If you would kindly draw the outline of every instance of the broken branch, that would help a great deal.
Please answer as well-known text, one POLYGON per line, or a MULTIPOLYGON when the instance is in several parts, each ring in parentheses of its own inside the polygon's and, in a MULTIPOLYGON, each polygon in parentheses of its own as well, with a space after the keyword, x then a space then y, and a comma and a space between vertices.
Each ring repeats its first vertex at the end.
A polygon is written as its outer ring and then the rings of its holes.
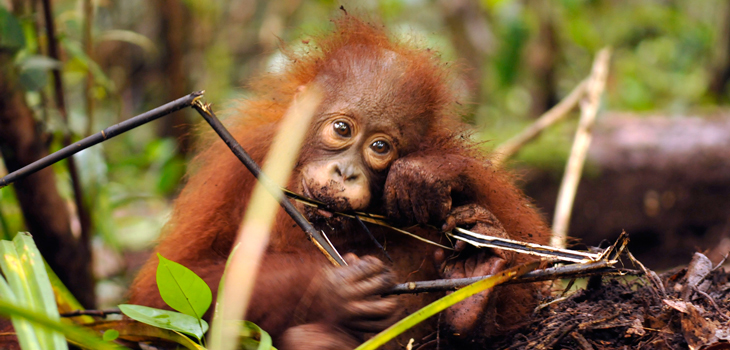
MULTIPOLYGON (((567 278, 578 278, 599 275, 640 275, 644 273, 638 270, 624 269, 618 269, 612 267, 615 262, 607 261, 602 261, 598 262, 585 264, 576 264, 549 268, 531 271, 517 278, 505 283, 505 284, 526 283, 567 278)), ((433 292, 450 291, 458 289, 482 279, 490 277, 490 275, 476 277, 452 279, 444 279, 428 281, 410 282, 396 285, 393 289, 383 295, 399 294, 433 292)))
POLYGON ((203 95, 203 91, 198 91, 139 115, 107 128, 96 134, 90 136, 63 148, 24 167, 16 171, 11 173, 0 179, 0 188, 4 187, 16 181, 26 177, 59 161, 67 158, 81 151, 127 131, 174 112, 181 109, 191 106, 194 101, 203 95))
POLYGON ((568 114, 578 103, 583 96, 587 85, 586 80, 580 82, 567 96, 556 105, 542 115, 535 121, 515 136, 514 136, 496 147, 492 161, 495 165, 499 165, 519 151, 521 148, 534 139, 545 129, 554 124, 564 119, 568 114))
POLYGON ((565 173, 559 191, 553 223, 553 236, 551 240, 551 246, 558 248, 566 248, 567 233, 573 205, 578 184, 580 180, 588 149, 592 139, 592 130, 600 103, 600 98, 604 90, 607 77, 610 52, 609 48, 603 48, 596 56, 591 73, 586 86, 586 94, 580 104, 581 108, 581 116, 574 140, 570 156, 566 165, 565 173))
POLYGON ((290 201, 286 200, 282 191, 278 186, 271 182, 267 176, 263 174, 259 166, 235 139, 215 115, 209 106, 199 101, 195 101, 193 108, 198 112, 225 143, 234 154, 271 194, 277 199, 279 203, 298 225, 303 229, 310 239, 335 266, 346 266, 347 264, 324 234, 324 233, 315 229, 293 205, 290 201))

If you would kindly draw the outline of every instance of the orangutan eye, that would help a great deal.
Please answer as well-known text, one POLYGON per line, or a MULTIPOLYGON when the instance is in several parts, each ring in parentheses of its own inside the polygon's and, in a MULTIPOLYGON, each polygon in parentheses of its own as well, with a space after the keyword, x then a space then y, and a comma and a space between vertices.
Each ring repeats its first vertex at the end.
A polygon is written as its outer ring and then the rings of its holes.
POLYGON ((350 137, 352 132, 349 124, 343 121, 336 121, 333 125, 334 131, 339 135, 343 137, 350 137))
POLYGON ((387 142, 383 140, 377 140, 373 142, 372 142, 370 146, 372 150, 379 154, 385 154, 389 152, 390 150, 390 144, 387 142))

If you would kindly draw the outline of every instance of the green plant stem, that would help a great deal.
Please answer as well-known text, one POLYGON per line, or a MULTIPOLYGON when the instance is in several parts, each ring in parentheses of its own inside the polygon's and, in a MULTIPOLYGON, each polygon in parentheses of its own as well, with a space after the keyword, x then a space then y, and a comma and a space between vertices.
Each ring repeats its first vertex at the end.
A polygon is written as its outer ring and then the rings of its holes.
POLYGON ((19 307, 4 300, 0 300, 0 314, 7 317, 14 316, 19 316, 31 322, 62 333, 71 341, 87 349, 106 350, 117 350, 126 348, 113 343, 104 341, 96 335, 80 327, 67 324, 51 319, 45 315, 19 307))
POLYGON ((9 226, 6 220, 2 211, 2 205, 0 205, 0 228, 2 231, 0 237, 0 239, 8 240, 12 239, 9 226))
POLYGON ((395 337, 419 323, 441 311, 473 295, 494 287, 507 281, 533 270, 539 266, 539 261, 535 261, 506 270, 489 278, 481 280, 452 293, 428 305, 403 319, 362 344, 354 350, 372 350, 376 349, 395 337))

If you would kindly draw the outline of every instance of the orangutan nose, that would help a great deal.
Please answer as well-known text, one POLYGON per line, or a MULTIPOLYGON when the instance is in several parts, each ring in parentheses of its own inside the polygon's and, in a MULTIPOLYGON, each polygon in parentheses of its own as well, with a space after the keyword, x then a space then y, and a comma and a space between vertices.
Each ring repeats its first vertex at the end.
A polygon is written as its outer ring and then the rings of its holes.
POLYGON ((344 163, 340 162, 335 162, 332 166, 331 177, 338 182, 342 183, 344 185, 348 185, 348 183, 358 182, 364 178, 364 177, 358 167, 349 162, 344 163))

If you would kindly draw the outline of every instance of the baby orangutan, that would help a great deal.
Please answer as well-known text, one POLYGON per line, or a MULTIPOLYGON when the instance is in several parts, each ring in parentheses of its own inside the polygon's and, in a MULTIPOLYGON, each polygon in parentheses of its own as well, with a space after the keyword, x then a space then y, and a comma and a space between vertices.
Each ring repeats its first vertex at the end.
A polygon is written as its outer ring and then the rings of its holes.
MULTIPOLYGON (((289 63, 283 72, 267 74, 252 83, 256 96, 241 105, 230 131, 258 163, 262 162, 283 115, 299 87, 316 84, 325 96, 315 115, 288 188, 327 204, 332 211, 356 210, 382 214, 402 227, 420 225, 409 230, 430 240, 448 245, 444 235, 431 227, 448 230, 458 226, 489 235, 546 244, 549 231, 541 217, 512 182, 510 174, 491 164, 469 137, 468 127, 461 123, 452 80, 454 73, 430 51, 393 40, 381 27, 346 14, 335 21, 335 30, 305 42, 306 52, 283 49, 289 63)), ((287 215, 280 211, 255 286, 254 294, 246 317, 271 334, 278 349, 352 349, 372 333, 379 331, 444 294, 442 293, 380 297, 383 293, 402 282, 488 275, 535 258, 496 250, 470 248, 459 242, 454 252, 448 252, 383 227, 368 227, 393 260, 389 261, 359 222, 300 205, 307 218, 327 233, 335 247, 344 254, 349 266, 334 268, 287 215)), ((174 212, 157 252, 190 268, 208 283, 215 293, 256 180, 221 142, 216 140, 196 157, 196 166, 175 205, 174 212)), ((386 348, 402 348, 412 337, 421 348, 484 347, 485 339, 509 329, 526 316, 535 305, 540 288, 533 285, 503 286, 467 299, 391 341, 386 348)), ((151 258, 132 285, 130 303, 165 308, 155 283, 156 257, 151 258)))

